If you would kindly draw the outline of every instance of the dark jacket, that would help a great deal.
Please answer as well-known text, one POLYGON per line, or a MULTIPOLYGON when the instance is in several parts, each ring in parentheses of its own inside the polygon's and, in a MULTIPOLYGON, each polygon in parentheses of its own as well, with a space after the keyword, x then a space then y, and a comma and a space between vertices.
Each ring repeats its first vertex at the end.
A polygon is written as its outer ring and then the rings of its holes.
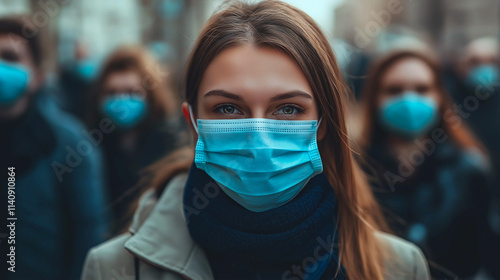
POLYGON ((140 171, 179 147, 184 145, 188 142, 183 123, 179 120, 163 120, 141 129, 134 149, 130 151, 124 149, 120 141, 120 131, 115 130, 108 135, 104 135, 103 145, 104 149, 106 167, 108 178, 107 182, 111 211, 115 221, 113 228, 113 232, 117 233, 123 230, 124 226, 129 223, 129 217, 128 212, 130 205, 141 191, 141 186, 137 185, 140 178, 140 171))
MULTIPOLYGON (((414 166, 403 166, 399 160, 393 158, 385 145, 381 144, 372 146, 369 150, 369 159, 374 167, 376 179, 373 183, 376 197, 384 209, 390 225, 396 234, 419 245, 430 260, 462 277, 468 277, 474 275, 481 265, 481 242, 486 224, 486 212, 487 164, 483 157, 477 152, 460 149, 448 141, 442 144, 436 144, 435 151, 427 153, 423 150, 412 152, 414 166), (423 162, 417 159, 423 155, 423 162), (409 172, 413 167, 415 172, 409 172)), ((436 270, 434 275, 439 279, 440 272, 436 270)))
POLYGON ((500 132, 500 89, 498 86, 490 88, 486 87, 481 87, 474 89, 466 86, 464 82, 450 66, 445 73, 447 87, 453 98, 456 104, 456 110, 477 136, 488 150, 490 158, 492 162, 492 181, 489 193, 490 202, 489 203, 490 209, 488 214, 489 226, 484 249, 484 257, 486 261, 486 270, 495 278, 500 279, 500 238, 500 132))
POLYGON ((15 185, 16 249, 16 273, 8 273, 10 279, 78 279, 85 256, 89 248, 105 240, 107 229, 107 222, 104 211, 103 177, 99 147, 92 146, 82 134, 83 126, 67 114, 60 110, 45 92, 40 92, 35 95, 27 112, 20 118, 12 122, 0 124, 2 132, 0 141, 2 172, 9 166, 15 167, 15 185))

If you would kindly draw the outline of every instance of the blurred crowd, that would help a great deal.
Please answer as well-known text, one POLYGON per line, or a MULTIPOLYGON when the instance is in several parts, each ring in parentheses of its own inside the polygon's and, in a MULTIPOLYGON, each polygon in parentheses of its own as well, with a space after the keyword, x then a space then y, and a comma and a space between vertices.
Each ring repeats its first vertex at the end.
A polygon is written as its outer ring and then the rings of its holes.
MULTIPOLYGON (((0 159, 2 171, 14 166, 16 175, 16 216, 21 217, 17 223, 16 279, 78 279, 88 249, 126 230, 131 218, 129 209, 148 183, 146 168, 179 148, 193 144, 186 123, 180 112, 181 96, 162 64, 143 46, 122 46, 115 50, 101 63, 90 60, 83 45, 77 46, 72 62, 60 65, 57 77, 49 79, 43 69, 44 54, 41 50, 40 33, 32 32, 16 18, 6 17, 0 19, 0 159)), ((358 159, 372 183, 373 190, 394 233, 417 244, 428 258, 433 276, 437 279, 484 277, 500 280, 500 59, 498 38, 485 37, 471 40, 453 60, 445 61, 434 53, 423 43, 416 48, 398 47, 373 56, 359 50, 349 53, 346 60, 341 62, 345 80, 350 87, 349 122, 351 139, 357 146, 358 159)))
POLYGON ((2 18, 0 22, 0 151, 1 168, 14 167, 16 176, 16 216, 21 217, 16 226, 16 268, 15 279, 78 279, 88 249, 122 231, 130 221, 129 206, 141 189, 139 171, 188 142, 184 123, 179 117, 180 100, 165 79, 165 72, 145 48, 137 46, 125 46, 114 51, 102 66, 85 59, 82 48, 77 49, 74 63, 64 65, 57 80, 49 81, 41 67, 42 55, 39 35, 26 36, 26 27, 16 18, 2 18))

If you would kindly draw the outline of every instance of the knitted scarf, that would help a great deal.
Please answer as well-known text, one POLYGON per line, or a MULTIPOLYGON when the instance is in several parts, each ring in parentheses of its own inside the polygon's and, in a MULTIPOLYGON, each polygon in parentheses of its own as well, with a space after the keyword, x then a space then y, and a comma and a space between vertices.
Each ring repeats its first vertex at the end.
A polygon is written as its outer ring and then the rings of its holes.
POLYGON ((224 193, 208 174, 192 165, 184 193, 184 211, 190 234, 194 241, 203 248, 208 258, 215 279, 345 279, 345 269, 341 266, 338 275, 338 251, 336 229, 336 197, 324 174, 320 174, 312 178, 300 193, 290 202, 280 207, 262 212, 252 212, 241 206, 224 193))

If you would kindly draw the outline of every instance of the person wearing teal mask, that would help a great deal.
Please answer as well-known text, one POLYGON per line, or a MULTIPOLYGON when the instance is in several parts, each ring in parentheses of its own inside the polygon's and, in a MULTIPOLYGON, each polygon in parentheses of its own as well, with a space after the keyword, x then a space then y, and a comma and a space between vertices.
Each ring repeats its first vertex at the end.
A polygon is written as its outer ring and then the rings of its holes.
POLYGON ((98 63, 89 59, 84 59, 76 61, 76 66, 75 64, 77 74, 82 78, 88 81, 92 81, 97 75, 98 69, 98 63))
POLYGON ((91 56, 89 45, 85 44, 80 41, 75 41, 74 48, 74 57, 73 57, 67 61, 63 61, 59 68, 58 84, 62 93, 61 100, 65 110, 82 120, 85 120, 85 114, 87 110, 82 104, 85 104, 88 100, 92 84, 97 76, 98 74, 100 63, 96 58, 91 56))
MULTIPOLYGON (((5 47, 0 54, 0 119, 13 120, 18 118, 24 114, 28 108, 32 96, 40 86, 43 80, 43 72, 37 68, 41 62, 40 57, 34 52, 34 59, 31 61, 29 56, 20 54, 15 50, 5 47)), ((38 48, 32 41, 28 41, 30 48, 36 50, 38 48)))
POLYGON ((379 108, 379 116, 380 124, 389 131, 408 139, 413 140, 422 136, 435 126, 438 121, 438 107, 435 99, 421 95, 418 92, 408 91, 389 99, 379 108))
MULTIPOLYGON (((319 125, 319 121, 288 121, 259 118, 227 120, 198 120, 198 124, 194 124, 194 118, 190 108, 190 118, 193 122, 193 126, 199 136, 196 148, 195 162, 197 167, 203 170, 213 178, 227 195, 247 209, 254 212, 261 212, 279 207, 296 197, 309 181, 313 177, 321 173, 323 168, 317 144, 316 134, 319 125), (292 138, 290 131, 295 131, 292 138), (272 156, 274 160, 268 160, 272 156)), ((294 108, 285 108, 291 110, 294 108)))
POLYGON ((500 85, 500 80, 499 73, 497 65, 482 65, 472 68, 469 72, 467 78, 467 85, 471 88, 476 88, 481 86, 494 89, 500 85))
POLYGON ((470 95, 479 94, 478 98, 482 95, 488 95, 495 94, 500 86, 499 63, 500 63, 498 51, 498 38, 486 37, 474 40, 467 45, 463 54, 461 54, 458 64, 458 68, 459 74, 464 81, 470 95))
POLYGON ((89 122, 88 127, 99 128, 101 123, 106 121, 110 126, 110 130, 103 134, 102 145, 105 154, 106 168, 108 172, 107 185, 113 218, 113 233, 119 233, 128 222, 128 209, 138 190, 133 188, 139 180, 139 171, 172 151, 185 142, 187 138, 183 124, 175 114, 177 101, 173 92, 168 89, 163 70, 159 71, 158 63, 143 47, 129 46, 123 46, 112 53, 102 67, 102 73, 97 77, 91 94, 91 105, 87 110, 89 122))
POLYGON ((464 118, 489 151, 492 162, 492 180, 490 210, 488 214, 490 234, 486 242, 489 246, 484 258, 486 262, 486 269, 495 279, 500 278, 500 267, 496 264, 500 263, 500 144, 500 109, 500 62, 499 41, 498 37, 482 37, 470 41, 459 55, 455 65, 457 78, 454 83, 455 99, 457 110, 464 118))
POLYGON ((2 60, 0 60, 0 107, 9 107, 16 103, 23 95, 26 91, 30 82, 30 74, 28 69, 24 66, 22 64, 12 63, 2 60))
POLYGON ((375 178, 372 183, 377 199, 387 210, 386 217, 395 233, 419 245, 434 263, 431 270, 433 276, 437 278, 455 276, 467 278, 473 276, 483 264, 481 263, 483 231, 486 225, 488 157, 481 143, 469 129, 454 110, 450 96, 445 91, 437 62, 430 55, 414 51, 398 51, 384 56, 371 67, 362 97, 363 128, 359 142, 366 152, 368 165, 366 169, 375 178))
POLYGON ((149 107, 144 97, 139 94, 119 93, 108 97, 103 100, 101 106, 102 113, 111 119, 118 129, 126 130, 134 128, 138 125, 147 117, 149 107))
POLYGON ((141 198, 129 231, 89 252, 82 279, 108 279, 115 268, 135 263, 135 279, 309 279, 313 280, 326 279, 429 279, 427 265, 422 253, 415 245, 380 231, 384 226, 384 220, 361 171, 354 160, 346 123, 346 87, 329 42, 311 18, 297 8, 280 1, 262 1, 254 4, 233 2, 209 19, 197 40, 188 63, 182 112, 193 133, 195 145, 175 153, 147 169, 144 179, 152 185, 141 198))
MULTIPOLYGON (((15 272, 8 271, 6 266, 0 274, 0 279, 12 280, 23 279, 79 279, 85 255, 89 248, 105 240, 108 225, 105 210, 104 174, 99 147, 91 144, 86 136, 83 124, 74 119, 59 107, 54 97, 54 86, 45 79, 44 56, 41 47, 40 31, 26 22, 26 18, 0 18, 0 169, 4 171, 6 183, 9 174, 10 195, 15 195, 15 219, 11 221, 15 226, 15 242, 0 241, 1 250, 14 245, 15 261, 10 265, 15 272)), ((2 199, 7 199, 6 192, 2 199)))

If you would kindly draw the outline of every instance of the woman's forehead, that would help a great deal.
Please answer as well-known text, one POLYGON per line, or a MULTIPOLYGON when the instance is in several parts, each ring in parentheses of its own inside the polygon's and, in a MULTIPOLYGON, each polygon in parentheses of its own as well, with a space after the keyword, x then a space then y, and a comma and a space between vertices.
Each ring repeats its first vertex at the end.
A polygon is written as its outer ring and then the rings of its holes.
POLYGON ((207 68, 203 76, 199 89, 199 94, 203 94, 212 90, 222 90, 244 94, 263 95, 273 94, 279 92, 285 92, 297 90, 312 93, 306 77, 294 60, 284 53, 270 47, 257 47, 250 45, 242 45, 229 48, 221 52, 210 64, 207 68))

